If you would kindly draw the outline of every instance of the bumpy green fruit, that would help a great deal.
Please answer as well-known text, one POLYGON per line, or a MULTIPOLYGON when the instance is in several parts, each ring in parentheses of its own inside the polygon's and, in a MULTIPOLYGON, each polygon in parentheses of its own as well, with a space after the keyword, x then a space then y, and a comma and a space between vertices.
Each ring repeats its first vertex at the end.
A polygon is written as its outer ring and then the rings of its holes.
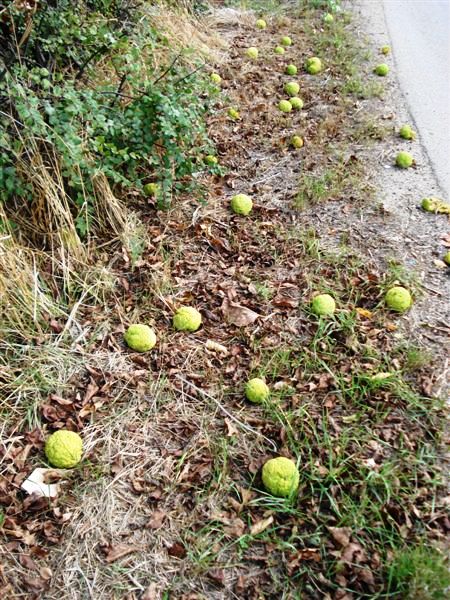
POLYGON ((297 491, 299 484, 299 472, 294 462, 288 458, 282 457, 279 457, 268 460, 264 465, 262 471, 262 481, 267 491, 271 494, 278 497, 288 497, 297 491))
POLYGON ((287 94, 292 97, 292 96, 296 96, 300 90, 300 85, 296 82, 289 82, 285 84, 284 89, 287 94))
POLYGON ((387 55, 391 52, 390 46, 386 45, 384 46, 382 46, 380 50, 382 54, 387 55))
POLYGON ((298 149, 303 147, 304 143, 303 138, 297 135, 294 135, 291 140, 291 143, 293 147, 298 149))
POLYGON ((262 30, 266 29, 267 25, 266 21, 263 19, 258 19, 256 22, 256 27, 261 30, 262 30))
POLYGON ((387 64, 383 63, 378 65, 374 68, 375 75, 376 74, 380 76, 386 76, 388 73, 389 72, 389 68, 387 64))
POLYGON ((319 73, 322 69, 322 64, 321 60, 317 57, 310 57, 306 62, 306 71, 310 74, 314 74, 312 75, 319 73))
POLYGON ((202 322, 202 318, 200 312, 192 307, 184 306, 179 308, 173 317, 173 325, 176 330, 181 331, 186 331, 193 332, 197 330, 200 326, 202 322))
POLYGON ((283 55, 285 53, 285 49, 281 46, 276 46, 274 52, 279 55, 283 55))
POLYGON ((328 294, 321 294, 313 298, 311 306, 312 310, 316 315, 323 316, 327 316, 332 315, 335 311, 336 305, 334 299, 328 294))
POLYGON ((399 133, 400 137, 404 139, 411 140, 415 139, 416 135, 416 134, 409 125, 404 125, 400 128, 399 133))
POLYGON ((302 109, 304 105, 304 103, 302 99, 297 97, 291 97, 289 101, 291 104, 293 109, 298 110, 302 109))
POLYGON ((443 260, 446 264, 450 266, 450 251, 446 251, 448 252, 443 256, 443 260))
POLYGON ((130 348, 139 352, 144 352, 148 351, 154 347, 156 343, 156 336, 153 330, 149 326, 142 324, 133 324, 128 327, 123 339, 130 348))
POLYGON ((213 166, 218 164, 218 160, 216 156, 212 155, 208 155, 205 157, 205 161, 208 165, 213 166))
POLYGON ((402 151, 397 154, 396 159, 396 166, 400 168, 408 168, 412 166, 414 160, 411 154, 405 151, 402 151))
POLYGON ((412 299, 409 291, 403 287, 399 286, 395 286, 389 290, 386 294, 385 299, 386 305, 392 310, 399 312, 403 312, 409 309, 412 303, 412 299))
POLYGON ((143 189, 145 194, 148 196, 154 196, 158 193, 159 187, 157 183, 149 183, 145 185, 144 185, 143 189))
POLYGON ((222 80, 222 79, 219 74, 215 73, 212 73, 210 76, 211 81, 215 84, 220 84, 222 80))
POLYGON ((253 207, 253 203, 251 198, 245 194, 238 194, 233 196, 231 200, 231 208, 234 213, 237 214, 246 216, 250 213, 253 207))
POLYGON ((228 116, 233 120, 237 120, 240 118, 240 114, 239 111, 234 108, 229 108, 228 112, 228 116))
POLYGON ((75 432, 67 430, 60 430, 53 433, 47 440, 45 446, 45 453, 48 460, 51 465, 58 468, 74 468, 80 461, 82 456, 83 446, 82 438, 75 432))
POLYGON ((251 47, 247 49, 246 54, 249 58, 253 59, 257 59, 258 57, 259 52, 257 48, 255 47, 251 47))
POLYGON ((332 23, 334 20, 334 16, 330 13, 326 13, 323 18, 324 22, 328 24, 332 23))
POLYGON ((288 47, 292 45, 292 41, 290 37, 286 36, 283 36, 280 41, 280 44, 283 46, 288 47))
POLYGON ((268 399, 270 395, 270 390, 266 383, 262 379, 258 378, 253 378, 246 383, 245 388, 245 395, 248 400, 254 403, 261 403, 268 399))
POLYGON ((281 100, 278 105, 279 110, 280 110, 285 113, 288 113, 292 111, 292 104, 287 100, 281 100))
POLYGON ((293 76, 297 74, 297 68, 295 65, 291 64, 290 64, 286 66, 285 73, 288 75, 293 76))
POLYGON ((450 204, 443 201, 437 198, 429 197, 431 198, 423 198, 421 205, 424 210, 428 212, 432 212, 438 214, 450 214, 450 204))

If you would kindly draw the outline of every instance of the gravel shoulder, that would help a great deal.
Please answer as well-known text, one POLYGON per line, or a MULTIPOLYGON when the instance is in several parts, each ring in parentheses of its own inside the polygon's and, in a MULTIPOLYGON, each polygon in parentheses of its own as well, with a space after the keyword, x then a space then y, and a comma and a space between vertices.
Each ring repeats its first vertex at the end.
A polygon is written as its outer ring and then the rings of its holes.
MULTIPOLYGON (((321 235, 329 235, 330 243, 336 243, 346 235, 350 244, 359 248, 369 259, 373 259, 385 268, 391 259, 402 263, 408 272, 415 273, 419 280, 423 293, 416 301, 414 307, 402 321, 410 337, 419 343, 433 347, 434 351, 443 358, 443 383, 449 363, 444 358, 449 336, 450 309, 449 305, 450 285, 450 271, 441 260, 447 249, 449 230, 447 216, 425 213, 420 207, 421 199, 428 196, 444 197, 431 164, 419 130, 417 140, 413 142, 402 140, 395 134, 367 149, 361 149, 364 161, 371 166, 368 181, 376 190, 374 200, 360 209, 345 211, 341 203, 329 203, 326 207, 305 212, 305 221, 311 220, 312 212, 317 218, 321 235), (416 165, 410 169, 399 169, 394 166, 395 156, 401 150, 412 152, 416 165)), ((407 102, 401 90, 392 56, 384 57, 378 52, 380 47, 391 43, 384 14, 383 3, 360 0, 352 8, 361 38, 368 38, 368 45, 372 49, 374 61, 387 62, 392 69, 385 81, 385 94, 381 99, 361 100, 361 110, 370 109, 388 127, 396 129, 403 124, 412 122, 407 102)))

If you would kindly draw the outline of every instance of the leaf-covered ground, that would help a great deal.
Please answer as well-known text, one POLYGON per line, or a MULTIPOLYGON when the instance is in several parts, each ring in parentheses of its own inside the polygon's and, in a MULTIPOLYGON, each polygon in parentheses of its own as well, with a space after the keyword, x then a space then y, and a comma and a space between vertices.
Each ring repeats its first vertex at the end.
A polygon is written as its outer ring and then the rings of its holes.
MULTIPOLYGON (((24 368, 31 360, 38 366, 42 349, 33 347, 13 367, 24 374, 23 386, 48 390, 45 402, 16 409, 16 425, 2 432, 0 500, 4 507, 1 544, 6 560, 0 571, 5 597, 158 599, 243 598, 442 598, 447 583, 441 549, 450 524, 445 508, 445 470, 442 465, 443 405, 435 393, 436 372, 430 371, 430 356, 401 335, 402 318, 384 310, 383 294, 399 273, 385 272, 343 241, 334 250, 315 232, 315 224, 298 226, 300 210, 317 202, 345 202, 346 211, 364 201, 370 190, 357 149, 371 138, 386 135, 375 127, 351 94, 381 94, 368 64, 361 79, 350 70, 364 63, 365 50, 358 47, 343 14, 328 28, 323 25, 321 11, 267 15, 268 29, 256 31, 254 14, 221 10, 209 21, 231 46, 222 64, 210 66, 223 77, 222 92, 208 125, 227 175, 201 179, 208 189, 208 204, 200 204, 195 197, 183 197, 168 214, 135 201, 150 239, 137 261, 121 248, 104 257, 113 267, 119 283, 103 305, 83 308, 83 327, 74 346, 45 353, 47 379, 39 381, 24 368), (64 427, 80 431, 87 449, 81 466, 63 477, 62 490, 55 501, 25 495, 19 488, 34 466, 42 466, 45 433, 64 427), (276 454, 294 458, 300 469, 300 490, 295 500, 274 499, 261 488, 260 467, 276 454), (156 348, 149 354, 134 354, 123 345, 123 330, 132 322, 151 323, 159 336, 156 348), (194 305, 203 315, 203 326, 196 334, 175 333, 170 323, 174 311, 180 305, 194 305), (285 81, 299 80, 305 109, 285 116, 277 108, 285 81), (264 377, 273 392, 264 406, 250 405, 243 396, 243 385, 252 376, 264 377), (315 292, 332 293, 339 307, 334 318, 319 320, 308 309, 315 292), (255 208, 249 217, 234 216, 228 202, 235 192, 251 194, 255 208), (302 66, 310 55, 328 56, 324 73, 308 76, 302 66), (294 42, 282 57, 272 52, 281 35, 289 34, 294 42), (305 146, 297 151, 288 144, 294 132, 304 137, 305 146), (255 63, 244 57, 248 46, 257 46, 261 55, 255 63), (283 73, 288 63, 297 64, 300 73, 291 79, 283 73), (233 122, 226 113, 231 105, 239 110, 241 118, 233 122)), ((65 325, 55 320, 52 324, 55 334, 65 325)))

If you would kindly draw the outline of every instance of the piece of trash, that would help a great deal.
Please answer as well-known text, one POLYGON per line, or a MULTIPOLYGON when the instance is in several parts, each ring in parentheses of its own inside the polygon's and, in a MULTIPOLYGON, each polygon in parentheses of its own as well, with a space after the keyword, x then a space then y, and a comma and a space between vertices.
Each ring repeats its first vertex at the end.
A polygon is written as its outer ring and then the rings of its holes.
POLYGON ((54 498, 59 494, 60 483, 45 483, 45 475, 51 472, 55 473, 55 469, 41 468, 36 468, 24 482, 22 483, 21 488, 29 494, 33 494, 50 498, 54 498))

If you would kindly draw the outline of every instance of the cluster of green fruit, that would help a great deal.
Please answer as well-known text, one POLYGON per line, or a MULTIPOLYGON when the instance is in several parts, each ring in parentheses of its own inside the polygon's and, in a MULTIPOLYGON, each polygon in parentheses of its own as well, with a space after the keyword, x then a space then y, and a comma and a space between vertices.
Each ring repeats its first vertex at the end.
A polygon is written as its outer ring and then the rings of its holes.
MULTIPOLYGON (((278 456, 267 461, 262 468, 262 481, 265 488, 270 494, 280 497, 289 497, 297 491, 300 479, 299 470, 293 461, 283 456, 278 456)), ((79 434, 68 430, 60 430, 50 435, 45 444, 45 453, 50 464, 58 468, 73 468, 80 462, 83 450, 83 442, 79 434)), ((157 339, 154 330, 146 324, 131 324, 124 335, 124 341, 133 351, 146 352, 155 347, 157 339)), ((176 311, 172 321, 173 327, 179 331, 196 332, 202 323, 202 317, 199 311, 192 307, 183 306, 176 311)), ((412 305, 412 299, 408 290, 399 285, 388 290, 385 297, 386 307, 398 312, 404 312, 412 305)), ((246 383, 244 391, 246 397, 250 402, 260 404, 268 401, 270 396, 270 388, 263 379, 253 378, 246 383)), ((318 294, 311 301, 311 311, 321 318, 331 317, 336 309, 336 302, 330 294, 318 294)), ((291 99, 280 101, 279 107, 282 112, 303 108, 303 102, 297 95, 300 89, 299 83, 291 81, 285 84, 284 89, 291 99)), ((231 198, 231 209, 236 214, 246 216, 252 211, 253 203, 251 197, 245 194, 237 194, 231 198)), ((314 57, 307 60, 305 67, 308 73, 317 75, 322 69, 320 58, 314 57)), ((292 40, 285 35, 275 49, 275 54, 284 54, 286 48, 292 45, 292 40)), ((151 183, 145 186, 145 194, 155 195, 159 192, 157 184, 151 183)), ((246 55, 254 61, 258 58, 259 53, 257 48, 249 47, 246 55)), ((293 136, 291 144, 298 149, 304 145, 301 136, 293 136)), ((293 76, 297 74, 297 67, 290 63, 285 69, 286 75, 293 76)), ((239 112, 234 108, 230 108, 227 113, 232 120, 239 120, 239 112)), ((222 80, 219 74, 211 73, 211 81, 218 86, 222 80)), ((413 139, 412 133, 403 127, 399 134, 408 139, 413 139)), ((258 19, 255 26, 263 31, 268 24, 262 19, 258 19)), ((207 164, 213 165, 217 164, 217 158, 209 154, 205 160, 207 164)), ((333 15, 326 14, 323 21, 330 25, 334 19, 333 15)), ((436 199, 426 199, 432 201, 436 199)))

